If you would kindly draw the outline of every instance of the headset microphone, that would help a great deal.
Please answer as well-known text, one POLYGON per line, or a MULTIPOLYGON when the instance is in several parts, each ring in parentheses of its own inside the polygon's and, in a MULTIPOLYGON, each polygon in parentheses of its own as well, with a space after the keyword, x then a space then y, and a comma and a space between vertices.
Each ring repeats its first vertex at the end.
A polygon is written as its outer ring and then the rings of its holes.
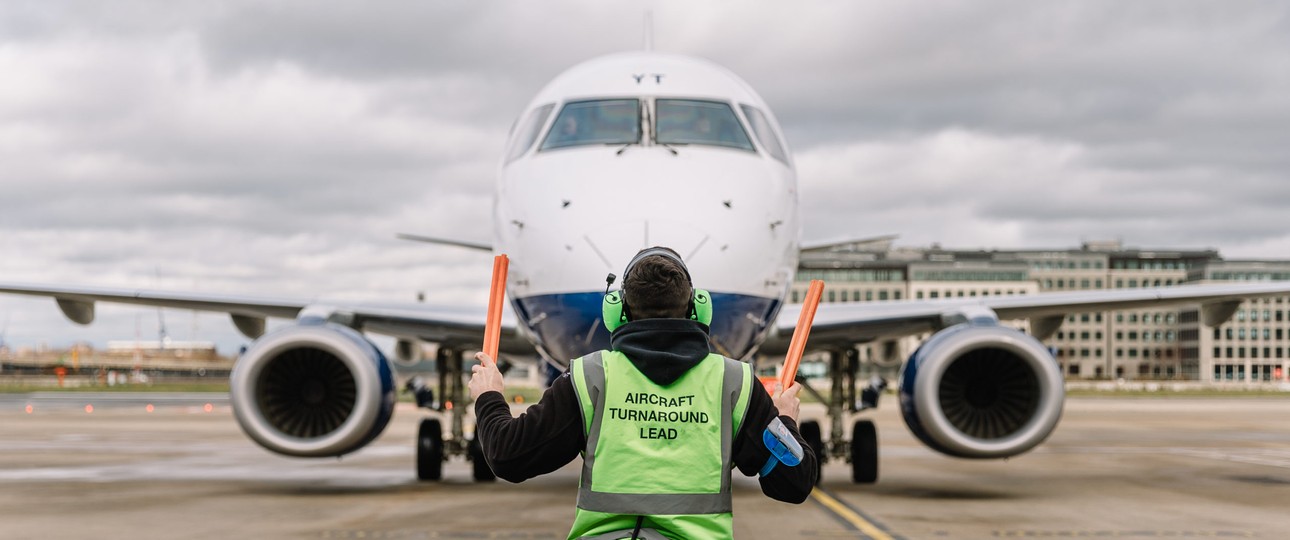
MULTIPOLYGON (((606 291, 602 305, 602 320, 606 328, 611 332, 630 320, 630 307, 626 305, 623 290, 609 291, 616 278, 611 272, 606 279, 606 291)), ((712 302, 710 294, 706 290, 693 288, 691 281, 691 300, 686 317, 709 326, 712 320, 712 302)), ((625 280, 637 262, 649 255, 660 255, 676 262, 685 273, 686 279, 690 280, 689 272, 683 260, 673 251, 667 248, 656 247, 642 250, 630 261, 624 273, 625 280)))

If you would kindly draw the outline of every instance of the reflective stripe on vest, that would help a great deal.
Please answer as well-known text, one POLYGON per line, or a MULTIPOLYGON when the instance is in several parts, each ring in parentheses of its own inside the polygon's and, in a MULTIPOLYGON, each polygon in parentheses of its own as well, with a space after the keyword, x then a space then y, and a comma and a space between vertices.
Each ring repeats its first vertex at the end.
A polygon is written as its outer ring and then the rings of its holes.
MULTIPOLYGON (((699 476, 719 474, 720 482, 715 492, 681 493, 619 493, 593 490, 595 466, 606 409, 606 360, 625 364, 614 364, 614 368, 636 370, 622 353, 600 351, 574 361, 571 369, 580 403, 587 442, 578 500, 578 509, 609 514, 634 515, 718 514, 731 512, 730 472, 733 435, 738 431, 746 412, 752 377, 749 364, 711 354, 691 370, 698 376, 704 372, 720 370, 722 381, 721 392, 717 398, 720 404, 720 471, 696 471, 699 476), (709 362, 721 362, 721 365, 698 369, 709 362)), ((656 409, 641 414, 671 414, 674 420, 679 414, 683 422, 706 417, 707 411, 691 409, 680 412, 660 411, 656 409)), ((685 387, 701 388, 710 381, 688 380, 685 387)), ((632 388, 630 393, 647 395, 650 388, 632 388)), ((647 477, 657 471, 642 470, 635 473, 647 477)), ((652 390, 662 391, 664 387, 655 386, 652 390)), ((666 471, 668 467, 660 466, 658 471, 666 471)), ((615 410, 620 416, 625 411, 615 410)), ((698 435, 706 441, 706 436, 698 435)))

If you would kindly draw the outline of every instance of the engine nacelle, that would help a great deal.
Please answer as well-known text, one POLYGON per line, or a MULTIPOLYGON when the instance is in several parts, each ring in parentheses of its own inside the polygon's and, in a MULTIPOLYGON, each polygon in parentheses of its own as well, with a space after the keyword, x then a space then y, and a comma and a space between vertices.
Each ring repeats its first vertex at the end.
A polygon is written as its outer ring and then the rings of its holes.
POLYGON ((987 459, 1008 457, 1024 453, 1044 441, 1059 421, 1064 403, 1064 383, 1059 366, 1047 349, 1036 339, 1019 331, 994 324, 966 323, 936 333, 915 351, 907 361, 900 381, 900 403, 905 422, 918 438, 933 449, 950 456, 987 459))
POLYGON ((231 400, 237 420, 248 436, 266 449, 285 455, 304 457, 339 456, 359 449, 380 434, 392 416, 396 398, 393 374, 385 356, 360 333, 347 327, 321 322, 307 322, 278 330, 257 340, 237 362, 231 374, 230 388, 231 400))

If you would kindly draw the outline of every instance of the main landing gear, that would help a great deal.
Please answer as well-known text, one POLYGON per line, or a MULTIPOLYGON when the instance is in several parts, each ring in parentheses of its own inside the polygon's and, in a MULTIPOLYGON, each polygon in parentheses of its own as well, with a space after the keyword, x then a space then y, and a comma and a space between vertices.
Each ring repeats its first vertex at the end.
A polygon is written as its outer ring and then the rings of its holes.
POLYGON ((832 459, 844 459, 851 464, 853 482, 864 484, 876 483, 878 475, 878 455, 877 434, 873 421, 864 419, 853 422, 850 441, 844 438, 842 428, 845 416, 877 407, 879 397, 888 384, 885 380, 877 376, 870 378, 866 386, 858 391, 859 355, 855 349, 829 351, 829 369, 832 387, 828 398, 822 395, 799 376, 798 380, 803 386, 803 390, 821 402, 827 404, 830 426, 828 442, 823 440, 820 423, 813 420, 803 421, 799 427, 801 435, 817 456, 817 464, 822 467, 823 462, 832 459))
POLYGON ((416 467, 418 479, 425 481, 436 481, 442 478, 443 463, 452 456, 463 456, 472 463, 473 479, 480 482, 495 481, 495 476, 485 459, 480 445, 476 439, 466 439, 462 423, 466 412, 466 394, 463 376, 464 370, 464 352, 446 347, 440 347, 435 359, 439 378, 437 395, 446 398, 440 401, 435 400, 436 393, 421 377, 415 377, 407 382, 406 389, 416 397, 418 407, 449 415, 450 432, 445 439, 441 419, 433 417, 422 419, 418 432, 416 450, 416 467))

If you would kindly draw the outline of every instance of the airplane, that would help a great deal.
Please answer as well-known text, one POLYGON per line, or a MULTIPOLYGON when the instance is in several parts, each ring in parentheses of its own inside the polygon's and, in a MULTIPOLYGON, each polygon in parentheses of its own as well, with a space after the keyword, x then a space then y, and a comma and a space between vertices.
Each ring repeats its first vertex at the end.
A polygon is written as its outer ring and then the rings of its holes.
MULTIPOLYGON (((711 292, 715 310, 710 332, 713 351, 747 361, 784 351, 802 305, 786 303, 802 245, 796 165, 774 114, 752 87, 728 69, 695 57, 647 51, 600 56, 567 69, 537 93, 513 125, 496 178, 491 244, 406 235, 410 238, 508 254, 511 258, 501 349, 503 358, 536 358, 563 369, 570 359, 608 346, 609 336, 600 319, 609 274, 619 272, 639 249, 658 245, 672 247, 683 256, 697 285, 711 292)), ((885 380, 858 381, 857 344, 926 332, 934 332, 906 361, 899 384, 899 403, 905 423, 923 444, 946 455, 980 459, 1008 458, 1032 449, 1053 433, 1063 411, 1064 387, 1058 364, 1039 340, 1054 333, 1068 314, 1174 304, 1199 304, 1205 325, 1222 324, 1245 298, 1290 295, 1290 281, 948 299, 819 305, 808 347, 827 354, 831 391, 827 397, 830 439, 824 441, 818 421, 802 422, 802 433, 821 458, 850 461, 854 482, 871 483, 878 478, 878 446, 873 422, 859 416, 876 405, 885 380), (999 323, 1029 318, 1029 334, 999 323), (848 439, 845 420, 854 420, 848 439)), ((441 414, 421 419, 417 447, 417 476, 424 480, 440 479, 444 460, 464 455, 480 482, 493 479, 476 442, 464 435, 465 393, 466 351, 480 348, 485 320, 485 306, 351 303, 61 285, 0 282, 0 292, 53 297, 66 318, 80 324, 92 323, 96 301, 227 312, 238 330, 253 340, 230 376, 231 402, 239 425, 254 442, 275 453, 304 457, 340 456, 360 449, 381 433, 393 415, 397 385, 391 361, 363 333, 394 336, 396 357, 411 358, 422 342, 437 343, 438 401, 424 384, 414 384, 419 404, 441 414), (295 319, 293 323, 266 335, 266 318, 295 319), (440 416, 452 422, 445 436, 440 416)))

